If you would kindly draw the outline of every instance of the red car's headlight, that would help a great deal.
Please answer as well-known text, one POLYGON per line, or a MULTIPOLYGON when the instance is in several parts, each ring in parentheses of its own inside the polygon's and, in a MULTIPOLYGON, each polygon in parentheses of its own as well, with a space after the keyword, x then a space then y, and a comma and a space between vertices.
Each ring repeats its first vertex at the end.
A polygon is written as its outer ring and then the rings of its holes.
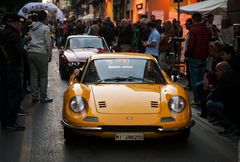
POLYGON ((87 102, 83 97, 79 96, 76 96, 72 98, 70 102, 70 106, 71 110, 77 113, 81 112, 86 111, 86 110, 88 106, 87 107, 87 102))

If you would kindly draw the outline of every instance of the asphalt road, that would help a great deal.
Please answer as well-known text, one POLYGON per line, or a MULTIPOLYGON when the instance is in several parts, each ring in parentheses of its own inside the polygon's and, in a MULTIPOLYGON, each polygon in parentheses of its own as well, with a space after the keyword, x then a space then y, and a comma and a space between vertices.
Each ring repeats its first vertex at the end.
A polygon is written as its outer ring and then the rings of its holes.
POLYGON ((238 162, 238 137, 233 137, 229 138, 219 136, 217 132, 222 129, 219 127, 213 126, 205 119, 199 118, 197 114, 199 110, 193 109, 193 116, 196 123, 192 129, 191 134, 187 142, 183 142, 172 139, 152 140, 148 140, 140 142, 117 142, 113 140, 108 140, 96 138, 85 138, 79 137, 76 141, 66 142, 63 137, 63 130, 60 123, 61 115, 63 92, 67 86, 67 82, 60 79, 58 68, 58 54, 55 49, 53 53, 53 58, 49 68, 49 77, 48 94, 54 98, 53 103, 47 104, 41 104, 31 105, 31 96, 27 95, 25 99, 25 107, 28 112, 30 112, 30 116, 24 117, 19 117, 19 121, 27 127, 25 131, 0 131, 0 162, 238 162))

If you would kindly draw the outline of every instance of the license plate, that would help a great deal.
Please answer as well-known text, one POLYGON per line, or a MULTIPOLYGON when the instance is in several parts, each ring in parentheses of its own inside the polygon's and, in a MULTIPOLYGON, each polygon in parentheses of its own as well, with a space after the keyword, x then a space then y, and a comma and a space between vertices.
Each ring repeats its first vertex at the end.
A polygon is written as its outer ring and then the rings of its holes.
POLYGON ((118 141, 140 141, 144 140, 144 134, 140 133, 117 133, 115 136, 115 140, 118 141))

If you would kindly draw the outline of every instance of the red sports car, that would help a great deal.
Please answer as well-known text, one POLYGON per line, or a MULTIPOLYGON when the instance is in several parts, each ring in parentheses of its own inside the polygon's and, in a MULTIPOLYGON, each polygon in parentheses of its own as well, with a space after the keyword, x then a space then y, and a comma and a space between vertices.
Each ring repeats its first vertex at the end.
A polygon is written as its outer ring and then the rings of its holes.
POLYGON ((62 79, 68 79, 73 70, 77 68, 81 68, 84 64, 86 62, 87 58, 94 54, 110 52, 109 48, 104 38, 102 37, 86 35, 72 35, 67 38, 67 40, 64 49, 59 51, 59 71, 62 79))

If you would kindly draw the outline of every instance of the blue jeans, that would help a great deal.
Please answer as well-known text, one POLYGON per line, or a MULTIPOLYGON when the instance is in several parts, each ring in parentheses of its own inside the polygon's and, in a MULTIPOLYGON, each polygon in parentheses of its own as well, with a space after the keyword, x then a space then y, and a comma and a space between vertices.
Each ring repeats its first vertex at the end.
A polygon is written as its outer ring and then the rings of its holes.
POLYGON ((191 84, 193 89, 193 93, 195 101, 197 100, 199 101, 197 97, 195 85, 197 85, 195 84, 203 80, 204 72, 205 74, 205 69, 207 61, 203 59, 199 59, 189 58, 189 66, 190 74, 191 84))
POLYGON ((197 82, 194 87, 195 94, 194 95, 196 96, 194 96, 197 101, 201 101, 203 98, 205 94, 205 92, 203 86, 203 81, 199 81, 201 82, 197 82))

